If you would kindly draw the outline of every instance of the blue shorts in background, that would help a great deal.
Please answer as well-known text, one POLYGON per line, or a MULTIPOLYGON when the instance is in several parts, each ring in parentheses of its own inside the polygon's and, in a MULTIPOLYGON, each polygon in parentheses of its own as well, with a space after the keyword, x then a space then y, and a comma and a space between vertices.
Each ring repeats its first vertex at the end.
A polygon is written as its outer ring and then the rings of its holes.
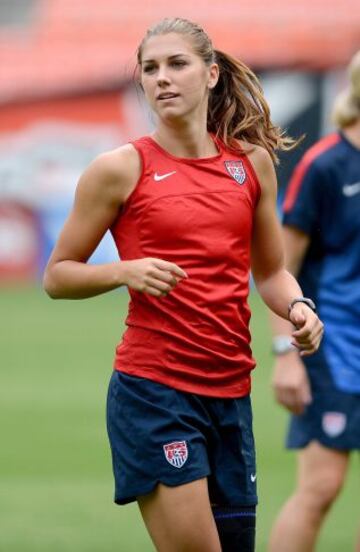
POLYGON ((287 448, 293 449, 304 448, 312 441, 316 441, 326 447, 343 451, 360 450, 360 394, 345 392, 337 388, 325 360, 321 363, 308 366, 308 373, 311 385, 312 397, 312 402, 307 408, 304 414, 291 416, 286 444, 287 448))
POLYGON ((169 486, 176 486, 207 477, 211 504, 222 506, 252 506, 257 504, 255 451, 252 429, 252 410, 249 396, 236 399, 217 399, 179 391, 149 380, 114 371, 110 380, 107 405, 107 425, 112 454, 115 483, 115 503, 126 504, 152 491, 159 482, 169 486))

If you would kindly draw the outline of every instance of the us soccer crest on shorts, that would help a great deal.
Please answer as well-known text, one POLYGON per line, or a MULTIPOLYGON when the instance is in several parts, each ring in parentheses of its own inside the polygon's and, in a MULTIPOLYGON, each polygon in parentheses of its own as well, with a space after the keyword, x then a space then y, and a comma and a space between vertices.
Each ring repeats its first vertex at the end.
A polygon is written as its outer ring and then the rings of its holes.
POLYGON ((181 468, 185 463, 188 458, 188 450, 187 446, 186 441, 174 441, 176 442, 169 443, 163 446, 163 448, 166 460, 173 466, 177 468, 181 468))
POLYGON ((332 437, 336 437, 340 435, 345 429, 347 420, 346 421, 346 416, 344 413, 336 412, 327 412, 323 414, 322 421, 322 426, 323 430, 328 436, 332 437))
POLYGON ((243 165, 242 161, 225 161, 225 166, 227 170, 230 175, 237 183, 241 185, 245 182, 246 176, 246 172, 243 165))

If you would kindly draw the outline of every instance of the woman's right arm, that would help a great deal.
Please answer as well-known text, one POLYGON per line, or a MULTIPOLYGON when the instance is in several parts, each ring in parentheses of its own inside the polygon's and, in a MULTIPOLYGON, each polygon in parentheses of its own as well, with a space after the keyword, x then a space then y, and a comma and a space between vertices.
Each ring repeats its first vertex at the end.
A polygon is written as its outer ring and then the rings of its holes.
POLYGON ((122 261, 99 265, 88 265, 87 261, 117 217, 120 209, 135 187, 141 171, 140 160, 133 146, 127 145, 117 150, 102 155, 93 161, 81 177, 76 190, 74 205, 55 246, 45 270, 43 283, 45 291, 53 298, 80 299, 95 296, 114 289, 122 285, 126 285, 138 291, 158 296, 168 293, 186 274, 176 265, 161 259, 145 258, 128 261, 122 261))
MULTIPOLYGON (((301 414, 304 410, 305 406, 311 402, 311 391, 306 369, 297 349, 295 348, 281 354, 276 354, 272 379, 272 385, 276 399, 279 403, 290 411, 295 414, 301 414)), ((285 262, 287 270, 297 277, 310 242, 309 236, 293 227, 284 226, 282 230, 285 255, 285 262)), ((270 319, 274 338, 288 339, 289 343, 292 342, 292 333, 294 329, 293 325, 270 311, 270 319)))

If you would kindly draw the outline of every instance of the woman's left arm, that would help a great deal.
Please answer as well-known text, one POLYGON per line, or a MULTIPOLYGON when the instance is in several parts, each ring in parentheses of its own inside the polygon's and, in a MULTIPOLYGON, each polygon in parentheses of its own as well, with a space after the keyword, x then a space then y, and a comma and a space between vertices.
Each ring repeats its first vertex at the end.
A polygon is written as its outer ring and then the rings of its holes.
POLYGON ((277 182, 273 163, 267 151, 256 146, 248 156, 254 167, 261 187, 261 195, 254 216, 251 259, 251 267, 256 286, 263 300, 273 312, 285 319, 290 320, 296 328, 292 335, 294 345, 300 349, 302 355, 312 354, 318 349, 323 332, 323 325, 314 311, 304 303, 296 302, 289 312, 289 306, 294 299, 303 297, 302 291, 296 280, 285 268, 284 251, 282 233, 276 209, 277 182))

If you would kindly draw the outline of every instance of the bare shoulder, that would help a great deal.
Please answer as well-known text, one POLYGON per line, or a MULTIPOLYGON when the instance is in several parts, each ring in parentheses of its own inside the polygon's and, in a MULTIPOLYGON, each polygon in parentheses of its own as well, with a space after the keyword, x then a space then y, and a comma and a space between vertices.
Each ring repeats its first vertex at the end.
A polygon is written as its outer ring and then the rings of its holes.
POLYGON ((139 155, 134 147, 130 143, 115 149, 101 154, 93 160, 81 176, 78 187, 78 193, 82 194, 86 193, 100 195, 104 199, 108 199, 113 200, 120 204, 124 202, 131 193, 136 185, 141 173, 141 163, 139 155))
POLYGON ((242 146, 245 153, 250 161, 254 169, 263 192, 265 188, 276 186, 276 175, 273 161, 269 152, 263 147, 259 145, 251 144, 242 141, 242 146))
POLYGON ((259 145, 251 144, 247 144, 243 146, 244 150, 254 167, 257 173, 259 172, 261 174, 274 171, 274 167, 272 159, 269 152, 263 147, 259 145))

